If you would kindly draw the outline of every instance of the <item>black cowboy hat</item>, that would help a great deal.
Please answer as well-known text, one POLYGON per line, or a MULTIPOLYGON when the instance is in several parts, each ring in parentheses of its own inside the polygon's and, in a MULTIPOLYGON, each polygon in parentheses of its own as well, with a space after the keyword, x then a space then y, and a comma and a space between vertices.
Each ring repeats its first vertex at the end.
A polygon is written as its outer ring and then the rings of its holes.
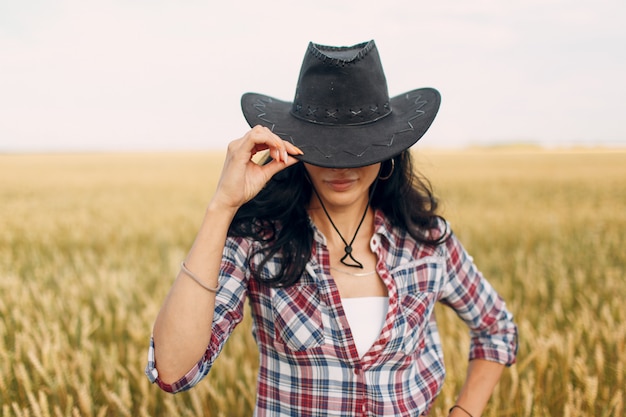
POLYGON ((420 88, 389 99, 386 80, 374 40, 347 47, 335 47, 310 43, 304 57, 293 103, 279 100, 269 96, 253 93, 245 93, 241 99, 242 111, 250 126, 262 125, 267 127, 280 137, 291 142, 303 151, 305 155, 297 156, 300 160, 317 166, 335 168, 348 168, 365 166, 389 159, 413 145, 421 138, 433 122, 440 104, 440 95, 437 90, 430 88, 420 88))

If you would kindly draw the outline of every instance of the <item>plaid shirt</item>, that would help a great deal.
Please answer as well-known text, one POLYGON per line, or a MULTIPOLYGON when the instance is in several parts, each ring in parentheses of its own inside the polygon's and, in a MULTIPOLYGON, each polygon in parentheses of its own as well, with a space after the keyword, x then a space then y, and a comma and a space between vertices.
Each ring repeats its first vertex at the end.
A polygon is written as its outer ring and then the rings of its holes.
MULTIPOLYGON (((353 340, 338 290, 331 277, 329 256, 324 237, 316 228, 312 256, 300 281, 291 287, 276 289, 261 285, 248 275, 248 255, 257 243, 241 238, 228 238, 225 246, 211 340, 203 358, 179 382, 169 385, 159 380, 154 361, 154 343, 151 343, 146 375, 169 393, 190 389, 207 374, 235 326, 242 320, 245 298, 249 297, 253 319, 253 334, 261 351, 255 416, 415 416, 427 413, 440 390, 445 374, 442 349, 433 311, 437 300, 451 307, 469 327, 471 335, 470 359, 481 358, 509 365, 514 364, 517 345, 517 329, 502 299, 480 273, 453 233, 446 243, 434 248, 418 244, 408 234, 390 226, 380 211, 375 213, 375 234, 370 241, 371 250, 378 256, 377 271, 388 290, 389 306, 384 325, 378 339, 366 354, 360 358, 353 340)), ((272 274, 281 259, 266 263, 264 274, 272 274)))

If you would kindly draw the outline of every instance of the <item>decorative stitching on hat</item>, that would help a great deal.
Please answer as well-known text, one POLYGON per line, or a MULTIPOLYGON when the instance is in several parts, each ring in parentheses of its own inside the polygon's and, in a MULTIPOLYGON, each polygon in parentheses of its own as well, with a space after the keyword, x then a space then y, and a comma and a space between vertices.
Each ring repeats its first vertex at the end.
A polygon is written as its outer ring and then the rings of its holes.
MULTIPOLYGON (((394 135, 397 133, 402 133, 414 130, 413 124, 411 122, 416 119, 422 116, 425 112, 421 108, 428 103, 426 100, 421 100, 421 94, 413 101, 416 106, 415 110, 416 114, 407 120, 408 128, 395 132, 394 135)), ((409 93, 404 97, 408 100, 410 100, 409 93)))
POLYGON ((292 115, 308 122, 321 124, 338 125, 353 125, 364 124, 374 122, 388 115, 391 111, 389 102, 385 102, 381 107, 377 103, 363 105, 359 107, 354 107, 347 109, 324 109, 321 113, 319 108, 314 106, 304 104, 299 102, 294 102, 292 109, 292 115))
POLYGON ((267 107, 265 103, 271 103, 272 99, 269 97, 261 98, 259 97, 253 107, 259 112, 256 117, 263 121, 272 125, 268 128, 273 132, 275 127, 275 123, 265 118, 266 113, 263 108, 267 107))
POLYGON ((326 110, 326 117, 329 118, 337 119, 338 118, 337 113, 338 113, 338 109, 336 109, 333 111, 326 110))
MULTIPOLYGON (((413 110, 415 114, 410 117, 406 120, 407 127, 394 132, 386 141, 375 143, 365 147, 362 151, 357 153, 346 150, 340 151, 358 158, 362 157, 371 149, 377 147, 388 147, 392 146, 397 135, 416 130, 412 122, 421 117, 426 113, 422 108, 429 102, 422 99, 421 93, 413 98, 409 92, 405 96, 405 100, 413 100, 413 110)), ((258 97, 256 102, 252 106, 258 111, 257 118, 268 124, 271 131, 281 137, 286 138, 295 145, 301 148, 311 148, 321 154, 325 159, 329 159, 335 156, 335 154, 328 154, 324 152, 317 146, 313 144, 307 145, 298 145, 289 133, 275 131, 276 126, 275 122, 267 119, 265 109, 266 105, 273 102, 271 97, 258 97)), ((389 102, 384 105, 389 108, 389 102)))

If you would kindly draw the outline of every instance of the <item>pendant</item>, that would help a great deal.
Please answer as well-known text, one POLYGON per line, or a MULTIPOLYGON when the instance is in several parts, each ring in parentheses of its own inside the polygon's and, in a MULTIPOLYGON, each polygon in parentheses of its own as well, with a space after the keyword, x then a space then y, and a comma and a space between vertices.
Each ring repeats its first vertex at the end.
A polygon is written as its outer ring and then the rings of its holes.
POLYGON ((352 252, 352 246, 348 245, 344 247, 345 254, 340 260, 341 263, 349 267, 363 268, 363 265, 353 257, 352 252), (347 257, 350 260, 354 263, 350 263, 346 262, 347 257))

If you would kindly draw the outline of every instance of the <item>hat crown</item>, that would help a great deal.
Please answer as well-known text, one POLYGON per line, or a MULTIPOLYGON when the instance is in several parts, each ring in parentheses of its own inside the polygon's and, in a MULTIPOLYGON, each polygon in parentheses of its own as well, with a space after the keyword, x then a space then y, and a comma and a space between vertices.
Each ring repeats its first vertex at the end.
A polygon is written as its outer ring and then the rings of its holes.
POLYGON ((304 58, 291 111, 293 116, 315 124, 334 125, 358 125, 370 123, 380 119, 391 113, 387 84, 378 52, 374 40, 347 47, 334 47, 310 43, 304 58))

